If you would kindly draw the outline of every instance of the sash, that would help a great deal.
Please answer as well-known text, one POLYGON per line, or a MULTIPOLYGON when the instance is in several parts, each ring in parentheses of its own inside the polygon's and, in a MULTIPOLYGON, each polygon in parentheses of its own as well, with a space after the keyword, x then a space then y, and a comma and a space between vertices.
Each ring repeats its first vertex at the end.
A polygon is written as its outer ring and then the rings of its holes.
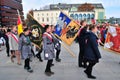
POLYGON ((52 41, 52 37, 49 33, 45 32, 43 35, 43 37, 46 36, 51 40, 49 41, 52 41))
POLYGON ((11 34, 12 38, 18 43, 18 39, 17 36, 12 33, 11 34))

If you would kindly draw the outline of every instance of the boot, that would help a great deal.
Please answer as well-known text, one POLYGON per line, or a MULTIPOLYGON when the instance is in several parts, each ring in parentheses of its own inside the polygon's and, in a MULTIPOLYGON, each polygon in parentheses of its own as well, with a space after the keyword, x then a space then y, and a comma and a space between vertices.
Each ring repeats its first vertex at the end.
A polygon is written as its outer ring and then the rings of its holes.
POLYGON ((88 78, 92 79, 96 79, 96 77, 91 74, 91 71, 88 71, 86 70, 84 71, 88 78))
POLYGON ((57 58, 56 59, 57 62, 61 62, 61 59, 57 58))

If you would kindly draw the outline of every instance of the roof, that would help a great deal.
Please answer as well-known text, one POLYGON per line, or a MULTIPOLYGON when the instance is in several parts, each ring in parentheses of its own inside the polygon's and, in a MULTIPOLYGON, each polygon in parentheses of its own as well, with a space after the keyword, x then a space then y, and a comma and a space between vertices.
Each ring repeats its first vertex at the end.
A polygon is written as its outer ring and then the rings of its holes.
MULTIPOLYGON (((68 4, 62 3, 64 4, 60 3, 58 4, 52 4, 50 5, 50 9, 55 9, 59 7, 61 9, 69 9, 73 7, 77 7, 77 8, 83 4, 68 4)), ((83 3, 86 4, 90 4, 94 6, 95 8, 104 9, 103 5, 100 3, 93 4, 91 3, 83 3)))
POLYGON ((35 9, 34 11, 47 11, 54 10, 58 10, 59 8, 63 10, 63 9, 66 10, 71 9, 73 7, 79 8, 81 5, 85 4, 89 4, 93 6, 95 7, 93 8, 100 9, 104 9, 103 5, 100 3, 98 3, 94 4, 90 3, 76 4, 69 4, 63 3, 60 3, 56 4, 51 4, 50 3, 49 8, 45 8, 38 10, 35 9))

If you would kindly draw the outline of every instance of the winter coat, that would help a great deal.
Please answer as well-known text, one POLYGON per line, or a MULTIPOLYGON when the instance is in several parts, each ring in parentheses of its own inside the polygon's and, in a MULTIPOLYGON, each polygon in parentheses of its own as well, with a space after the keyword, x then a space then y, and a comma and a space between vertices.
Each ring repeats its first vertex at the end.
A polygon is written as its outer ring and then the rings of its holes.
POLYGON ((84 58, 88 60, 88 61, 97 62, 98 62, 101 57, 101 55, 98 48, 98 44, 97 40, 98 40, 97 36, 92 32, 89 32, 89 35, 87 39, 86 40, 85 48, 84 53, 84 58))
POLYGON ((52 35, 46 32, 43 34, 43 44, 44 56, 45 60, 50 60, 54 58, 55 58, 54 50, 54 46, 53 39, 52 35))
POLYGON ((30 57, 32 57, 31 48, 32 46, 29 36, 24 36, 26 35, 22 34, 19 39, 19 48, 18 48, 21 53, 22 59, 32 58, 30 57))
POLYGON ((9 42, 10 50, 18 50, 18 44, 19 40, 18 39, 18 35, 12 32, 11 32, 8 37, 9 38, 9 42))

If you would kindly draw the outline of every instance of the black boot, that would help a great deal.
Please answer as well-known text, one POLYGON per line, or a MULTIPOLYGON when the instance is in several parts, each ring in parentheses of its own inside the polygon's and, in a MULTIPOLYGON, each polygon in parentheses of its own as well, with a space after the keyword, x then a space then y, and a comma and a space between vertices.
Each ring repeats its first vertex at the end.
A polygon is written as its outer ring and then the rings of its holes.
POLYGON ((59 59, 56 59, 57 62, 61 62, 61 59, 57 58, 59 59))
POLYGON ((43 61, 40 54, 37 54, 36 56, 39 60, 40 62, 44 62, 43 61))
POLYGON ((84 71, 88 78, 92 79, 96 79, 96 77, 92 75, 91 76, 91 71, 88 71, 86 70, 84 71))

